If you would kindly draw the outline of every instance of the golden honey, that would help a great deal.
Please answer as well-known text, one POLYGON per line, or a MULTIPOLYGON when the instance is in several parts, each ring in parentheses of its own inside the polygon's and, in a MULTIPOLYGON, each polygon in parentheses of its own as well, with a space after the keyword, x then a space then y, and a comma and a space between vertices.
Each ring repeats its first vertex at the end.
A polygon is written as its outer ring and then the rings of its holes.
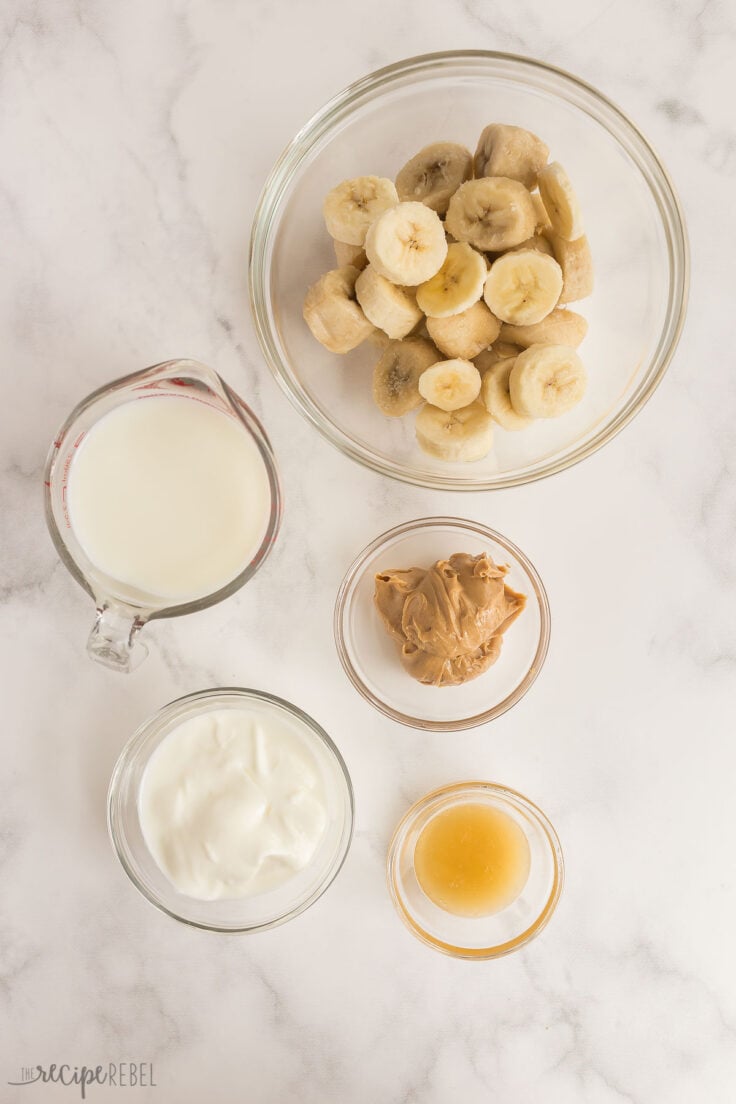
POLYGON ((528 879, 530 867, 530 849, 526 835, 518 823, 502 810, 487 804, 464 802, 449 807, 433 816, 420 833, 414 852, 414 869, 419 883, 426 896, 437 906, 458 916, 479 917, 496 913, 512 903, 521 893, 528 879))

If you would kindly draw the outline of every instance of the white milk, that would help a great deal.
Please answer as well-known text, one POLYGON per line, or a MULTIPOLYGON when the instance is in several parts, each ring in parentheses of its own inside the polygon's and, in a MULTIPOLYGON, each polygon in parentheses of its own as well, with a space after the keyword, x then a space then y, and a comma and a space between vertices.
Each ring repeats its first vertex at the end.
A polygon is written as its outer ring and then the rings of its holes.
POLYGON ((268 524, 271 502, 268 474, 255 442, 240 422, 202 402, 178 396, 157 396, 129 401, 110 411, 88 431, 77 451, 68 475, 67 502, 71 527, 84 552, 98 570, 114 580, 174 605, 210 595, 235 578, 248 564, 260 546, 268 524))
POLYGON ((250 897, 277 888, 310 864, 327 827, 326 795, 318 766, 301 739, 281 717, 256 715, 246 709, 217 709, 184 720, 163 739, 145 768, 139 792, 138 809, 144 840, 156 863, 180 893, 202 900, 250 897))

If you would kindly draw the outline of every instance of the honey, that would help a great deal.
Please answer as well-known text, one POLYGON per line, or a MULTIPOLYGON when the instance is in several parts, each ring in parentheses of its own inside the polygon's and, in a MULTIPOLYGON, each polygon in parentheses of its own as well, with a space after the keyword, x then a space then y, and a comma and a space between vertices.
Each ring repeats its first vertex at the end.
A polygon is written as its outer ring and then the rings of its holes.
POLYGON ((530 867, 530 849, 526 835, 520 826, 510 815, 491 805, 464 801, 449 807, 433 816, 420 833, 414 852, 414 870, 422 890, 433 903, 445 911, 464 917, 480 917, 498 912, 513 902, 521 893, 528 879, 530 867))

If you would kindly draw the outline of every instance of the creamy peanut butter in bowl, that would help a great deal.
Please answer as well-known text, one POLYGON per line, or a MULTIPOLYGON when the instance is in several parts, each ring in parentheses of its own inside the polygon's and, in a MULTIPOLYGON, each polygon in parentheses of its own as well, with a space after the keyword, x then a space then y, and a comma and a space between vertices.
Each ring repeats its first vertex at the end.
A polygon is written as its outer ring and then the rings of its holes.
POLYGON ((341 585, 336 602, 334 624, 336 645, 342 665, 355 688, 382 713, 406 725, 427 730, 450 731, 474 727, 503 714, 527 692, 541 670, 548 648, 550 632, 549 606, 543 583, 531 561, 509 539, 477 522, 436 516, 407 523, 377 537, 353 562, 341 585))

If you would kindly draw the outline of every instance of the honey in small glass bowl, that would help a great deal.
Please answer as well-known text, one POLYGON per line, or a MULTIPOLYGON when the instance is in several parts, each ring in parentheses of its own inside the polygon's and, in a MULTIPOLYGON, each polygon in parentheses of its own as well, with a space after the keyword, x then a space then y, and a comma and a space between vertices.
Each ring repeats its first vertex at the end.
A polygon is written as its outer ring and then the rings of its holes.
POLYGON ((564 874, 562 851, 557 834, 546 816, 525 796, 495 783, 475 781, 452 784, 427 795, 411 807, 397 828, 389 848, 387 870, 389 890, 400 917, 416 937, 436 949, 453 956, 477 959, 500 957, 522 947, 542 931, 554 911, 562 889, 564 874))

